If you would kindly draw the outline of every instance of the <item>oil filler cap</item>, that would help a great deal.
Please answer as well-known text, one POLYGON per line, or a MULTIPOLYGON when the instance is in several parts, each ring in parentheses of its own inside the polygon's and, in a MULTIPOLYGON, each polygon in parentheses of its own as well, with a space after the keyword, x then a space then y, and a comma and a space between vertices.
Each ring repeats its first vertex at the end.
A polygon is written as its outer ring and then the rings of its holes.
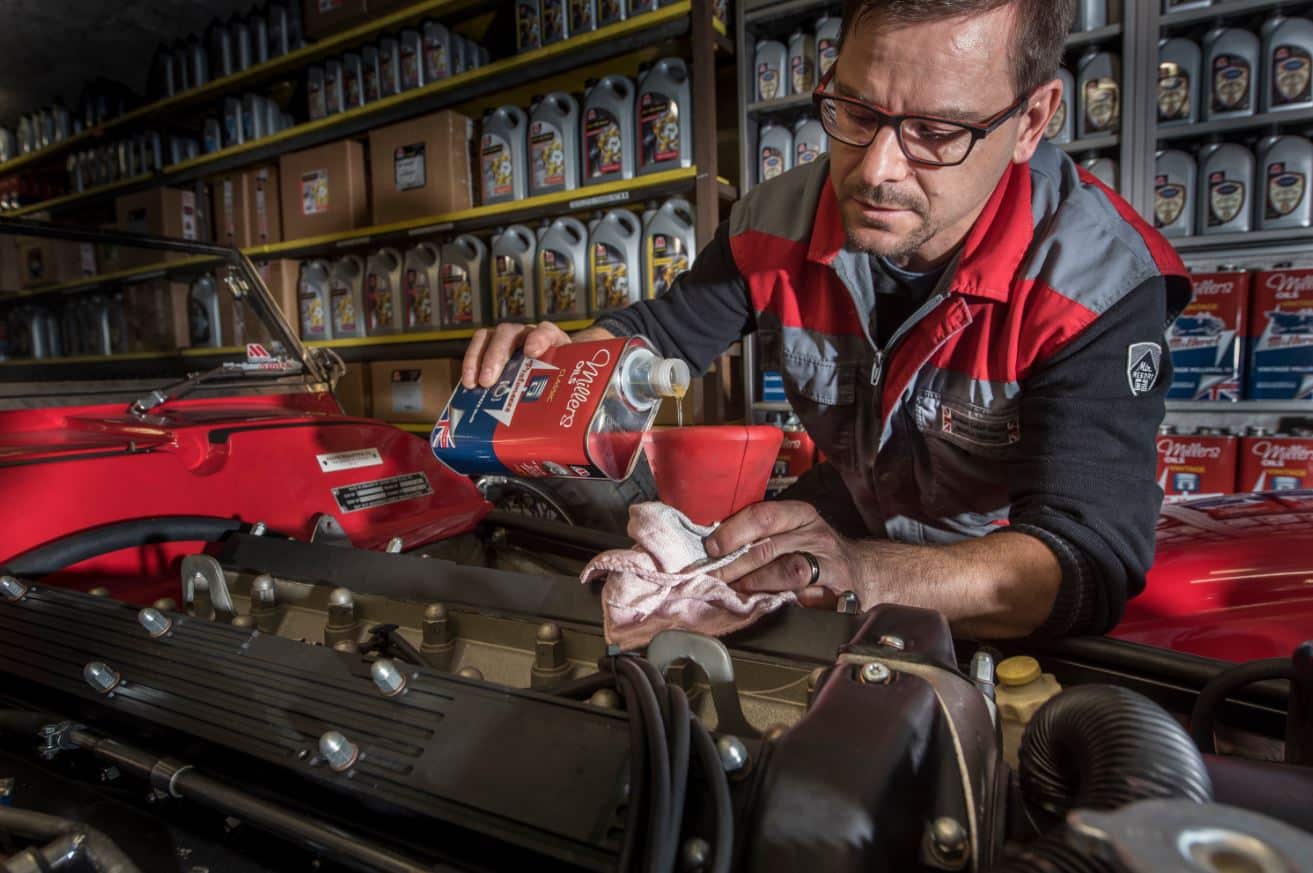
POLYGON ((1005 686, 1014 687, 1025 685, 1040 678, 1041 674, 1041 668, 1039 663, 1035 658, 1028 656, 1015 656, 1006 659, 997 665, 996 674, 999 683, 1005 686))

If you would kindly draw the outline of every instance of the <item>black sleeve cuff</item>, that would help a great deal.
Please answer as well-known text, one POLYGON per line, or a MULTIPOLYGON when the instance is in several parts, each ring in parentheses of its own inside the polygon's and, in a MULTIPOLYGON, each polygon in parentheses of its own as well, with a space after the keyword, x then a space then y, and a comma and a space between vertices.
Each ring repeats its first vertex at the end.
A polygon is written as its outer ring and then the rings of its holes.
POLYGON ((1053 607, 1047 619, 1031 636, 1040 638, 1057 638, 1104 632, 1103 628, 1094 628, 1101 583, 1095 565, 1080 549, 1061 537, 1043 528, 1025 524, 1015 524, 1003 529, 1025 534, 1041 541, 1053 552, 1060 566, 1062 577, 1053 607))
POLYGON ((625 337, 630 337, 635 334, 636 329, 630 321, 619 318, 614 315, 604 316, 596 320, 594 326, 607 330, 614 336, 618 338, 625 337))

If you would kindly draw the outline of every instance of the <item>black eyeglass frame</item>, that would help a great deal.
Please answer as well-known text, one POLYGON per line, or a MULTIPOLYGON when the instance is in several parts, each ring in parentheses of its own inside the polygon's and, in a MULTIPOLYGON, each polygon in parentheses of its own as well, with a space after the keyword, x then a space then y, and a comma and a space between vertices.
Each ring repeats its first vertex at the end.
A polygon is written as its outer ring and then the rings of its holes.
POLYGON ((952 167, 961 165, 969 158, 977 142, 987 137, 1020 112, 1028 103, 1034 92, 1025 94, 1001 113, 981 124, 975 124, 927 115, 898 115, 889 113, 874 105, 858 99, 832 93, 824 90, 832 80, 834 72, 832 67, 813 91, 813 102, 821 122, 828 135, 847 145, 862 148, 868 148, 882 129, 892 124, 900 150, 908 161, 925 166, 940 167, 952 167), (926 121, 959 127, 971 135, 971 140, 962 158, 954 162, 939 162, 914 157, 909 154, 903 139, 902 125, 906 120, 926 121), (834 133, 827 123, 822 103, 827 100, 841 102, 862 108, 876 116, 878 123, 871 136, 865 143, 851 141, 834 133))

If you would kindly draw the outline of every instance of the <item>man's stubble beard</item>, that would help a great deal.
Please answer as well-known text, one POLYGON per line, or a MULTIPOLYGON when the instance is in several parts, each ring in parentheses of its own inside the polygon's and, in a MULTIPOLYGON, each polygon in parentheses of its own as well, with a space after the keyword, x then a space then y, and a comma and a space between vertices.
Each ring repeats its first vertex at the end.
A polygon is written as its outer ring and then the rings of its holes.
POLYGON ((881 187, 847 191, 849 198, 858 197, 877 206, 892 207, 911 210, 921 221, 904 239, 890 246, 872 246, 864 244, 857 238, 860 230, 877 230, 889 232, 890 228, 878 223, 858 226, 856 233, 853 228, 845 227, 849 247, 857 251, 895 261, 903 259, 917 252, 939 232, 940 226, 928 216, 928 204, 920 200, 881 187))

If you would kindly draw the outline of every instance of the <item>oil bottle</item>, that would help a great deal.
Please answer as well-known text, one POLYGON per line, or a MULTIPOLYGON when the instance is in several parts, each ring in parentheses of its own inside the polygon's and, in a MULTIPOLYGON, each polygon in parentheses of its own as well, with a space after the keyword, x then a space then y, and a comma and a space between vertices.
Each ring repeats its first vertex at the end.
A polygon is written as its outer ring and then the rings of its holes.
POLYGON ((1242 145, 1228 143, 1217 146, 1202 163, 1200 170, 1200 186, 1198 231, 1203 234, 1247 232, 1252 229, 1253 210, 1250 193, 1254 178, 1254 155, 1242 145))
POLYGON ((579 185, 579 106, 573 96, 564 92, 552 92, 540 100, 531 110, 528 135, 531 170, 529 181, 531 195, 536 195, 555 191, 574 190, 579 185))
POLYGON ((432 243, 422 242, 405 252, 402 283, 405 302, 405 329, 410 330, 420 330, 438 327, 441 253, 439 247, 432 243))
POLYGON ((1083 32, 1093 30, 1107 26, 1109 15, 1108 4, 1109 0, 1081 0, 1078 6, 1076 19, 1073 28, 1073 32, 1083 32))
POLYGON ((1306 228, 1313 225, 1313 216, 1308 189, 1310 180, 1313 176, 1313 145, 1305 137, 1288 135, 1276 138, 1261 152, 1260 179, 1264 185, 1264 202, 1260 208, 1259 229, 1306 228))
POLYGON ((597 26, 597 10, 596 6, 597 0, 569 0, 569 30, 572 35, 577 35, 595 30, 597 26))
POLYGON ((1194 200, 1197 187, 1197 163, 1189 153, 1177 150, 1164 150, 1157 153, 1155 172, 1155 225, 1165 237, 1172 238, 1186 237, 1194 234, 1195 216, 1194 200))
POLYGON ((300 268, 298 283, 298 303, 301 337, 304 341, 333 339, 331 314, 332 306, 330 287, 330 267, 325 261, 316 259, 303 262, 300 268))
POLYGON ((372 45, 366 45, 360 49, 362 65, 362 85, 366 104, 372 103, 381 99, 381 74, 378 49, 372 45))
POLYGON ((794 149, 794 166, 799 166, 815 161, 828 152, 828 136, 819 120, 811 117, 802 117, 795 124, 793 135, 794 149))
POLYGON ((542 44, 538 0, 515 0, 516 43, 518 53, 540 48, 542 44))
POLYGON ((1080 110, 1077 128, 1079 137, 1086 138, 1114 133, 1120 129, 1121 108, 1120 103, 1120 60, 1116 54, 1092 51, 1083 56, 1078 65, 1078 103, 1080 110))
POLYGON ((531 229, 522 225, 510 225, 492 238, 492 308, 494 321, 521 321, 532 322, 537 320, 536 307, 537 302, 535 260, 537 245, 536 235, 531 229))
POLYGON ((359 108, 365 105, 365 98, 363 82, 363 63, 360 55, 354 52, 347 52, 342 59, 342 72, 344 104, 344 109, 348 111, 359 108))
POLYGON ((640 174, 692 166, 692 113, 689 71, 684 61, 676 56, 657 61, 642 79, 638 89, 637 113, 638 117, 640 174))
POLYGON ((589 286, 591 290, 590 314, 597 315, 623 308, 641 298, 641 245, 643 230, 639 220, 630 210, 614 209, 607 212, 591 232, 589 242, 589 286))
POLYGON ((373 336, 396 332, 401 329, 405 303, 402 285, 402 256, 395 248, 383 248, 369 256, 366 262, 366 271, 364 291, 366 335, 373 336))
POLYGON ((593 85, 586 94, 583 112, 584 184, 594 184, 608 181, 633 178, 635 165, 634 120, 635 91, 633 83, 629 78, 619 75, 608 75, 593 85))
POLYGON ((596 0, 597 27, 602 27, 626 20, 626 5, 625 0, 596 0))
POLYGON ((246 25, 249 36, 251 49, 251 65, 257 65, 267 63, 270 58, 270 38, 267 18, 256 9, 252 9, 248 14, 246 25))
POLYGON ((340 59, 330 58, 324 62, 324 100, 326 113, 331 116, 341 112, 345 103, 343 88, 342 66, 340 59))
MULTIPOLYGON (((316 66, 311 66, 306 69, 306 93, 308 115, 311 120, 317 120, 327 117, 324 68, 316 66)), ((225 120, 227 115, 225 110, 225 120)))
POLYGON ((566 0, 541 0, 540 4, 541 40, 544 46, 563 41, 572 36, 569 27, 569 17, 566 0))
POLYGON ((1080 166, 1108 187, 1116 191, 1118 187, 1118 163, 1113 159, 1092 154, 1080 162, 1080 166))
POLYGON ((486 204, 524 199, 527 195, 526 116, 517 106, 503 106, 486 114, 483 120, 480 151, 482 188, 482 203, 486 204))
POLYGON ((244 72, 253 65, 253 54, 252 35, 248 27, 246 19, 235 13, 228 21, 228 28, 232 45, 234 63, 236 72, 244 72))
POLYGON ((425 73, 423 41, 419 31, 415 29, 407 29, 402 31, 399 42, 401 87, 403 91, 416 89, 422 87, 426 82, 425 73))
POLYGON ((794 146, 792 132, 786 127, 767 122, 760 130, 758 153, 758 183, 766 182, 793 168, 794 146))
POLYGON ((346 255, 333 263, 330 274, 329 285, 331 304, 332 338, 360 337, 365 335, 365 309, 363 297, 364 264, 361 258, 355 255, 346 255))
POLYGON ((269 4, 267 14, 268 20, 269 56, 276 58, 289 53, 294 48, 288 9, 285 3, 279 0, 269 4))
POLYGON ((788 49, 789 89, 791 94, 802 95, 810 93, 815 88, 815 43, 813 35, 798 28, 789 38, 788 49))
POLYGON ((769 101, 783 98, 789 94, 786 72, 788 61, 788 49, 783 43, 772 40, 762 40, 757 42, 754 57, 754 74, 756 101, 769 101))
POLYGON ((218 347, 235 344, 237 340, 233 332, 234 313, 232 297, 222 290, 214 275, 207 273, 194 280, 189 287, 187 300, 190 347, 218 347))
POLYGON ((1282 111, 1313 106, 1313 22, 1303 18, 1279 18, 1267 32, 1263 45, 1263 64, 1265 76, 1262 93, 1264 111, 1282 111))
POLYGON ((816 78, 818 82, 827 74, 837 59, 842 24, 841 19, 823 14, 815 23, 815 32, 817 67, 816 78))
POLYGON ((1260 64, 1259 39, 1249 31, 1235 28, 1216 28, 1204 36, 1202 48, 1208 77, 1208 86, 1205 92, 1204 120, 1252 115, 1257 106, 1255 80, 1260 64))
POLYGON ((445 26, 435 21, 426 21, 423 25, 422 32, 426 81, 435 82, 452 76, 451 54, 451 34, 445 26))
POLYGON ((1159 61, 1157 95, 1157 116, 1159 125, 1193 124, 1198 120, 1201 56, 1200 47, 1191 40, 1183 38, 1170 38, 1159 41, 1159 61))
POLYGON ((1072 141, 1076 115, 1075 108, 1075 82, 1070 72, 1060 67, 1057 72, 1057 77, 1062 83, 1063 89, 1062 98, 1045 131, 1045 138, 1054 143, 1067 143, 1072 141))
POLYGON ((444 244, 441 251, 441 262, 439 294, 439 324, 444 329, 468 327, 486 323, 486 273, 487 249, 481 239, 469 234, 463 234, 444 244))
POLYGON ((676 278, 691 267, 695 256, 696 240, 693 208, 689 202, 681 198, 670 198, 644 222, 644 231, 645 297, 650 298, 660 296, 672 286, 676 278))
POLYGON ((540 236, 537 252, 536 283, 539 297, 537 309, 540 318, 551 320, 572 320, 586 317, 587 259, 588 229, 575 218, 566 216, 553 221, 540 236))
POLYGON ((400 46, 395 38, 385 36, 379 40, 378 47, 379 82, 380 97, 385 98, 401 93, 400 61, 400 46))
POLYGON ((237 72, 233 50, 231 33, 226 25, 218 19, 214 19, 206 29, 206 43, 208 47, 208 65, 216 79, 230 76, 237 72))

